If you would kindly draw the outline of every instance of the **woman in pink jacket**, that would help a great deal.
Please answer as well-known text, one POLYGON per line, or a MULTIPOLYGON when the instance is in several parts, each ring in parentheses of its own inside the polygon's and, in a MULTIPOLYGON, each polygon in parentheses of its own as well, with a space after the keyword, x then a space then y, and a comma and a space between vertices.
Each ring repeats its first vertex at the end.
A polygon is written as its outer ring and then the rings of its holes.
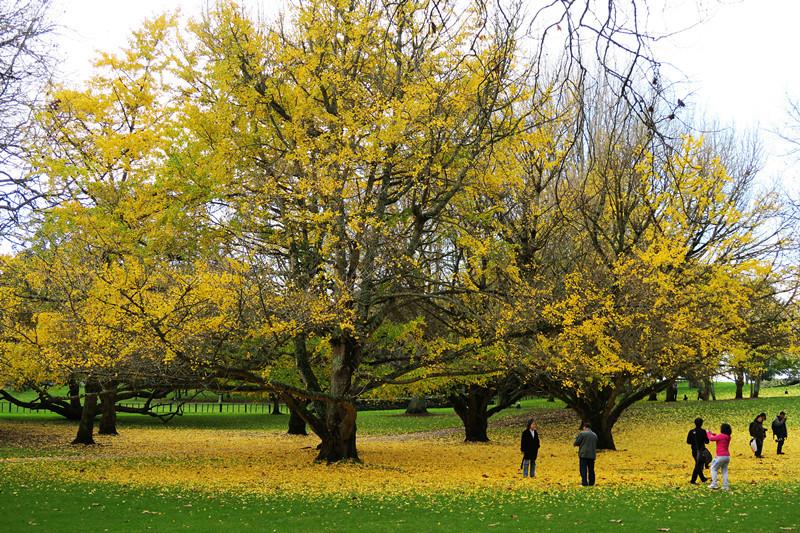
POLYGON ((730 458, 729 446, 732 432, 731 426, 726 423, 721 424, 720 433, 716 434, 710 431, 707 432, 709 440, 716 442, 716 454, 710 468, 711 472, 711 480, 710 489, 719 489, 718 480, 718 471, 722 470, 722 490, 729 490, 728 469, 730 458))

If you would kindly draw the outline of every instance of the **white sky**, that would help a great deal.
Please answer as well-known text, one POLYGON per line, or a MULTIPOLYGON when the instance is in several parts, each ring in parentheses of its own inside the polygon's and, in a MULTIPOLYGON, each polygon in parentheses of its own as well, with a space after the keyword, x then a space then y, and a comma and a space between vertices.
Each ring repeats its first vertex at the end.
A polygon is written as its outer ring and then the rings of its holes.
POLYGON ((790 193, 798 192, 798 158, 785 156, 791 147, 773 133, 785 126, 787 119, 787 98, 800 99, 800 30, 797 23, 800 18, 800 0, 684 0, 683 7, 675 10, 683 13, 683 20, 669 25, 673 13, 652 13, 652 19, 660 15, 665 28, 675 30, 701 18, 701 23, 658 44, 657 53, 678 70, 687 81, 683 95, 690 110, 703 117, 740 130, 759 130, 766 152, 765 180, 779 180, 790 193))
MULTIPOLYGON (((657 54, 664 63, 673 66, 664 72, 678 82, 682 77, 685 84, 676 91, 682 94, 690 112, 741 130, 760 128, 767 154, 767 165, 764 171, 765 180, 779 179, 790 192, 797 193, 799 172, 790 166, 798 160, 780 156, 789 149, 771 132, 785 123, 787 95, 800 99, 800 66, 797 55, 800 50, 800 0, 657 0, 650 2, 649 26, 658 32, 685 29, 701 18, 702 23, 657 43, 657 54), (652 7, 665 2, 668 7, 652 7)), ((124 45, 131 30, 137 28, 145 18, 176 8, 189 15, 200 12, 208 0, 55 0, 54 13, 61 28, 58 38, 58 53, 62 56, 58 77, 66 83, 77 83, 89 75, 91 60, 98 50, 114 50, 124 45)), ((254 8, 266 15, 274 14, 284 5, 283 0, 240 0, 241 4, 254 8)), ((529 0, 533 10, 539 2, 529 0)))

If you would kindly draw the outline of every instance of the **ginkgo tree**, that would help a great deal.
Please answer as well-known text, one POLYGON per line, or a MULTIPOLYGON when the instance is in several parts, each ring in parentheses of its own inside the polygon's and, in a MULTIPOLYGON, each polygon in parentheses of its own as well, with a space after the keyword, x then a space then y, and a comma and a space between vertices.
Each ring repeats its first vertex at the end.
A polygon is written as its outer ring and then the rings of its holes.
MULTIPOLYGON (((220 6, 193 27, 192 48, 185 54, 180 76, 188 87, 191 137, 184 156, 207 182, 209 200, 224 207, 223 216, 236 246, 254 256, 280 281, 278 290, 284 298, 297 298, 331 319, 317 317, 295 338, 294 353, 304 386, 299 390, 271 383, 322 439, 319 460, 357 459, 355 396, 427 363, 380 349, 380 328, 394 317, 416 320, 409 307, 434 298, 437 288, 426 284, 422 276, 437 247, 439 223, 454 197, 477 182, 481 164, 497 143, 525 123, 513 106, 523 91, 525 72, 515 67, 517 17, 493 21, 478 2, 463 11, 456 3, 415 2, 396 4, 371 0, 351 2, 301 1, 292 12, 290 24, 259 27, 234 6, 220 6), (313 367, 307 344, 310 337, 323 338, 325 365, 313 367), (302 406, 298 399, 313 400, 315 411, 302 406)), ((425 349, 429 363, 450 350, 434 348, 435 343, 425 349)))
POLYGON ((735 399, 742 399, 745 379, 750 378, 752 385, 749 397, 758 398, 761 379, 768 371, 772 361, 780 357, 787 362, 797 359, 798 340, 796 334, 795 298, 796 284, 791 269, 776 269, 762 273, 762 278, 750 277, 743 283, 748 299, 748 304, 741 309, 742 318, 747 325, 737 334, 736 342, 726 353, 726 366, 732 373, 736 384, 735 399))
POLYGON ((102 399, 103 422, 109 420, 108 432, 115 432, 113 418, 120 385, 129 397, 151 387, 169 390, 188 383, 200 387, 218 361, 210 361, 221 349, 220 337, 231 334, 246 286, 237 279, 241 269, 231 260, 214 261, 215 255, 206 253, 213 233, 195 222, 194 204, 178 197, 169 187, 171 172, 166 151, 176 124, 165 69, 171 55, 164 48, 172 25, 170 19, 162 16, 134 35, 127 55, 103 55, 97 62, 98 73, 83 90, 53 87, 49 104, 40 113, 41 142, 35 149, 34 165, 50 182, 51 195, 62 203, 40 214, 25 265, 27 285, 14 287, 25 298, 42 303, 30 316, 36 335, 30 347, 47 366, 85 382, 85 397, 78 441, 90 442, 98 394, 102 399), (194 365, 201 357, 175 357, 177 353, 203 353, 204 366, 194 365))
POLYGON ((785 244, 778 203, 769 195, 749 200, 753 174, 736 174, 736 164, 710 142, 684 135, 678 145, 663 143, 646 126, 630 120, 631 114, 620 101, 616 106, 601 106, 588 125, 592 150, 576 152, 567 164, 560 204, 569 228, 560 242, 566 260, 561 261, 552 302, 543 310, 542 317, 554 327, 555 335, 538 334, 530 349, 541 351, 541 382, 591 424, 600 438, 600 447, 614 449, 612 426, 630 405, 665 386, 678 377, 704 368, 712 373, 745 324, 739 311, 748 305, 742 281, 770 268, 767 258, 785 244), (769 237, 758 233, 760 226, 773 219, 769 237))
POLYGON ((526 128, 495 147, 480 186, 467 189, 455 199, 447 215, 448 254, 442 263, 449 268, 441 283, 449 288, 449 298, 429 304, 447 327, 446 334, 464 336, 470 334, 482 340, 482 348, 468 353, 457 362, 463 370, 480 369, 475 375, 457 376, 446 389, 448 398, 463 422, 466 441, 486 441, 489 418, 533 391, 538 391, 539 354, 520 345, 519 340, 552 331, 552 325, 541 319, 541 311, 551 299, 550 279, 544 274, 552 265, 555 240, 562 237, 563 219, 557 208, 552 184, 558 180, 566 151, 563 143, 570 129, 570 114, 559 114, 552 100, 552 87, 542 83, 546 88, 530 92, 524 105, 527 110, 526 128))
MULTIPOLYGON (((301 0, 277 21, 262 24, 234 3, 220 2, 186 25, 177 17, 158 17, 136 32, 122 54, 101 54, 96 75, 83 88, 54 87, 38 118, 41 138, 32 161, 57 204, 33 219, 29 250, 2 265, 18 273, 2 289, 3 356, 10 373, 41 372, 37 378, 86 381, 85 429, 92 418, 98 394, 112 406, 111 389, 143 383, 268 392, 279 396, 321 439, 318 461, 356 460, 356 398, 404 387, 420 391, 449 389, 469 435, 485 437, 491 396, 515 397, 530 386, 548 389, 596 427, 603 447, 613 448, 612 426, 629 405, 687 372, 714 367, 746 329, 747 284, 771 268, 760 260, 784 246, 774 197, 748 198, 754 173, 736 166, 735 151, 679 131, 664 132, 629 84, 603 80, 615 96, 584 94, 586 69, 570 40, 552 77, 544 76, 545 45, 533 59, 523 53, 524 10, 520 2, 301 0), (765 223, 779 229, 769 235, 758 233, 765 223)), ((580 21, 567 38, 579 37, 580 21)))

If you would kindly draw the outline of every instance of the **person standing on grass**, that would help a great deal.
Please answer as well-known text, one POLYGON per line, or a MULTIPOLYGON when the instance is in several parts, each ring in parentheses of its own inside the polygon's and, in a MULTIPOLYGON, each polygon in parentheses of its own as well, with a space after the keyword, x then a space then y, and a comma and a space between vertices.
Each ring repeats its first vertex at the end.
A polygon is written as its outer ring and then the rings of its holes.
POLYGON ((774 437, 777 442, 777 454, 785 454, 782 450, 784 443, 788 436, 786 424, 786 415, 784 411, 781 411, 771 425, 774 437))
POLYGON ((521 451, 523 454, 523 460, 522 464, 523 470, 523 477, 528 477, 530 471, 530 479, 535 477, 536 462, 540 445, 540 440, 538 435, 536 423, 533 419, 529 419, 526 428, 522 433, 521 438, 521 451))
POLYGON ((750 423, 749 432, 756 444, 755 457, 761 458, 762 456, 763 445, 766 435, 766 431, 763 426, 763 423, 766 419, 766 414, 762 412, 750 423))
POLYGON ((730 456, 729 447, 732 431, 731 426, 726 423, 721 424, 720 433, 716 434, 707 430, 707 436, 710 441, 716 442, 716 453, 711 465, 711 480, 710 489, 719 489, 718 476, 720 469, 722 473, 722 490, 729 490, 728 468, 730 463, 730 456))
POLYGON ((694 463, 694 468, 690 483, 696 484, 698 477, 703 484, 708 480, 704 475, 703 471, 705 464, 704 453, 706 449, 705 445, 709 443, 708 435, 702 427, 703 419, 698 417, 694 420, 695 427, 689 431, 685 442, 691 446, 694 463))
POLYGON ((594 486, 595 482, 595 464, 598 440, 597 435, 591 429, 589 422, 582 422, 582 430, 576 437, 573 445, 579 447, 578 456, 579 454, 579 466, 582 486, 594 486))

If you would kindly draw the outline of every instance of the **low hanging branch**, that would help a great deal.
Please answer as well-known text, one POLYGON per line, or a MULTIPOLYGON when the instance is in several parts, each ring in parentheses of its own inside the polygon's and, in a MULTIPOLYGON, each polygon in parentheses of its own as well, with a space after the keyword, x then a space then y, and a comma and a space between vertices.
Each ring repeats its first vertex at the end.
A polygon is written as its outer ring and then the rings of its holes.
POLYGON ((4 389, 0 389, 0 397, 19 407, 34 410, 45 410, 53 412, 62 416, 70 420, 76 420, 80 419, 81 413, 81 409, 75 409, 68 401, 69 398, 56 398, 48 395, 44 392, 40 390, 36 399, 29 401, 20 400, 8 392, 4 389))

